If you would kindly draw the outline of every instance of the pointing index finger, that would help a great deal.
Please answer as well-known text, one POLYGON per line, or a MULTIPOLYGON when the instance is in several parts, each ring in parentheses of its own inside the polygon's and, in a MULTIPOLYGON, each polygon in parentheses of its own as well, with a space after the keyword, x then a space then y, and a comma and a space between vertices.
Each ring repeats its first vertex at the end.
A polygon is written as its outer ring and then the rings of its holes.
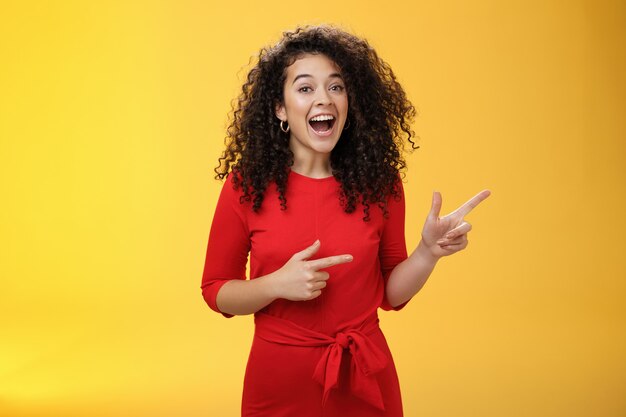
POLYGON ((330 267, 336 265, 351 262, 353 259, 352 255, 345 254, 343 255, 339 255, 327 257, 309 261, 307 262, 310 267, 314 270, 318 270, 330 267))
POLYGON ((465 203, 454 212, 462 217, 466 216, 470 212, 480 203, 490 196, 491 192, 488 190, 483 190, 477 194, 465 203))

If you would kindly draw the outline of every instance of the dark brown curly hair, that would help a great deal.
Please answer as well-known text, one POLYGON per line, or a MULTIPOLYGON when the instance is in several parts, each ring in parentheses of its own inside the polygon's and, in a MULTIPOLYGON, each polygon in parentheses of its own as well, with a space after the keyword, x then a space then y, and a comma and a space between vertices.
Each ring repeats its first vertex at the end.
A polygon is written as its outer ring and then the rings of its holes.
POLYGON ((376 204, 387 216, 386 201, 389 196, 399 198, 400 190, 399 183, 401 172, 406 166, 402 156, 405 140, 409 142, 412 150, 418 148, 412 139, 415 135, 410 126, 416 112, 388 64, 380 58, 367 41, 332 26, 322 25, 301 27, 283 33, 282 39, 274 46, 261 48, 257 63, 249 72, 241 93, 233 107, 230 123, 227 130, 226 149, 219 159, 219 165, 215 168, 216 178, 222 180, 232 171, 235 189, 242 189, 241 202, 252 201, 252 208, 255 212, 260 209, 266 189, 271 182, 275 183, 282 209, 288 208, 285 194, 289 170, 293 162, 293 155, 289 147, 289 134, 281 131, 275 112, 276 104, 283 104, 283 92, 287 67, 304 54, 325 54, 339 67, 348 95, 348 114, 346 123, 351 127, 343 131, 330 156, 332 174, 341 183, 340 203, 347 213, 353 212, 360 201, 363 207, 365 221, 369 220, 370 204, 376 204))

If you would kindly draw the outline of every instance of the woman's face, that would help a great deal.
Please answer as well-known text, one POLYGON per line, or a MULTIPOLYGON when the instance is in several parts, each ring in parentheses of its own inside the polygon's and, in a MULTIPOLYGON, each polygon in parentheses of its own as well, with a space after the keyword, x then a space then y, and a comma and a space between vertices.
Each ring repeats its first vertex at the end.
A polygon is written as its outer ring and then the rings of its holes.
POLYGON ((344 82, 338 68, 334 62, 323 54, 306 54, 287 67, 284 88, 284 102, 276 108, 276 114, 279 119, 288 123, 290 130, 290 140, 289 145, 296 158, 300 157, 317 156, 324 154, 328 156, 340 138, 348 114, 348 98, 344 82))

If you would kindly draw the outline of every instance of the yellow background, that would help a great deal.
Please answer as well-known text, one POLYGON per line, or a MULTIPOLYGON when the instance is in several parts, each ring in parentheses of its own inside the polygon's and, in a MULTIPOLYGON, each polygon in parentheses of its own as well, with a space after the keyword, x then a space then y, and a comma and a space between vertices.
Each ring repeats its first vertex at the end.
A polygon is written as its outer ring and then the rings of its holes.
POLYGON ((238 93, 250 56, 297 24, 332 22, 366 38, 391 65, 419 112, 415 126, 421 148, 407 159, 407 245, 414 248, 434 189, 443 192, 445 214, 485 187, 494 194, 467 217, 474 226, 468 250, 442 261, 422 292, 401 312, 381 312, 381 322, 396 360, 407 416, 569 416, 626 416, 625 193, 626 85, 626 7, 622 1, 362 1, 272 2, 4 1, 0 7, 0 177, 2 205, 0 223, 0 416, 238 416, 244 368, 253 330, 251 316, 224 319, 204 305, 199 288, 211 217, 221 183, 212 180, 231 101, 238 93))

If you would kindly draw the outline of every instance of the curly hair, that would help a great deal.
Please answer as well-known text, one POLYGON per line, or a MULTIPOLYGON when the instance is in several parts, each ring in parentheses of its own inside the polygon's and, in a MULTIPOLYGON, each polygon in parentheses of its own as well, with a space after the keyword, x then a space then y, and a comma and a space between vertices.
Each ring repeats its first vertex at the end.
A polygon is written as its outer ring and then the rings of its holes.
POLYGON ((256 63, 248 74, 240 95, 232 107, 231 120, 227 130, 226 147, 215 170, 217 179, 223 180, 232 170, 235 189, 242 189, 240 203, 252 201, 252 210, 257 212, 261 207, 266 189, 271 182, 275 183, 282 210, 288 208, 285 195, 289 170, 293 162, 293 154, 289 147, 289 134, 281 131, 275 112, 276 104, 282 104, 287 67, 305 54, 324 54, 339 67, 348 95, 348 114, 346 123, 350 123, 350 129, 345 129, 330 156, 332 175, 342 184, 339 201, 345 212, 354 212, 359 202, 363 207, 365 221, 369 220, 370 205, 377 205, 387 217, 387 199, 390 195, 397 200, 400 196, 400 177, 406 165, 402 156, 405 140, 409 142, 412 150, 419 148, 411 138, 415 136, 410 126, 416 112, 388 64, 380 58, 367 41, 332 26, 322 25, 301 27, 283 33, 282 39, 275 45, 261 49, 256 63))

